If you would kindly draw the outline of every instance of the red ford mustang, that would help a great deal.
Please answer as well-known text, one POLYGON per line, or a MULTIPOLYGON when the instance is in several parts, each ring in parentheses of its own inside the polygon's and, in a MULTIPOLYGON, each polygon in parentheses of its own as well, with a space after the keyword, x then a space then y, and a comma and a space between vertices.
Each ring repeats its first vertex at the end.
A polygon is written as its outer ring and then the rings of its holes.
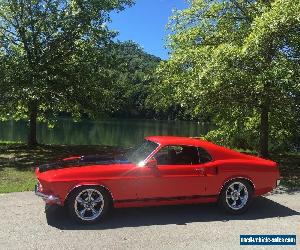
POLYGON ((146 138, 140 145, 125 154, 115 155, 96 155, 67 158, 55 163, 42 165, 36 168, 36 174, 38 181, 35 192, 38 196, 42 197, 47 204, 56 204, 67 207, 72 218, 82 223, 92 223, 100 220, 112 206, 117 207, 128 207, 215 202, 219 202, 226 210, 235 214, 244 212, 248 207, 253 197, 267 193, 277 186, 280 178, 277 163, 237 152, 200 139, 182 137, 160 136, 152 136, 146 138))

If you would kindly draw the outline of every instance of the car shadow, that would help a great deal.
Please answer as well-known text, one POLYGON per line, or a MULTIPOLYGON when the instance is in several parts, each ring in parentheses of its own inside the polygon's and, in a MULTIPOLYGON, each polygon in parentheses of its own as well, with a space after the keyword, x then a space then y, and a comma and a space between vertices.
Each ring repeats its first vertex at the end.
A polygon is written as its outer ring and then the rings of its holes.
POLYGON ((147 207, 141 208, 128 208, 114 209, 101 223, 90 225, 82 225, 72 221, 69 217, 65 208, 54 206, 49 207, 45 211, 48 225, 63 230, 101 230, 128 227, 134 227, 156 225, 166 225, 170 224, 185 225, 188 223, 197 222, 224 221, 223 222, 234 220, 253 220, 269 218, 284 217, 296 215, 300 215, 300 213, 276 202, 264 197, 259 197, 253 200, 252 205, 246 213, 241 215, 231 215, 224 212, 215 204, 180 205, 174 206, 147 207))

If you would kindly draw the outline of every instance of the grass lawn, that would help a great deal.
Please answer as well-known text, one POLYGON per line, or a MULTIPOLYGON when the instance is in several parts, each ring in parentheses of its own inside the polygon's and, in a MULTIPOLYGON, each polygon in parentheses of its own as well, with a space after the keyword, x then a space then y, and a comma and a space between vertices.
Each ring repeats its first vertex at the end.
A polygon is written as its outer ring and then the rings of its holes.
MULTIPOLYGON (((0 142, 0 193, 27 191, 33 190, 36 180, 34 174, 34 169, 37 165, 49 162, 55 161, 69 156, 76 155, 103 153, 113 150, 121 150, 117 148, 106 146, 89 146, 51 145, 41 145, 34 149, 30 149, 25 145, 20 143, 6 142, 0 142)), ((270 157, 275 161, 279 163, 282 180, 282 185, 292 191, 295 190, 300 190, 300 154, 277 154, 270 157)))
POLYGON ((33 170, 25 170, 21 171, 14 168, 10 168, 8 167, 0 170, 0 193, 18 192, 25 191, 33 191, 36 180, 33 170))

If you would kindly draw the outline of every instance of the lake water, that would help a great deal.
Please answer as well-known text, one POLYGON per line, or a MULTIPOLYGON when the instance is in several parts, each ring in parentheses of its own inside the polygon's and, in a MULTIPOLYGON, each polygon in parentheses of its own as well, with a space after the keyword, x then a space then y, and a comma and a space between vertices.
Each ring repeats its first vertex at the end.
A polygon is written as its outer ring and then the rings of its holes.
MULTIPOLYGON (((168 135, 191 136, 200 136, 208 132, 208 125, 202 123, 182 121, 161 121, 153 120, 131 119, 109 119, 94 121, 87 121, 75 122, 71 119, 60 119, 53 129, 49 129, 45 123, 39 123, 37 127, 37 135, 39 143, 50 144, 61 144, 84 145, 99 145, 126 146, 131 146, 141 141, 145 136, 154 135, 168 135)), ((26 142, 27 136, 27 127, 25 121, 10 121, 6 122, 0 122, 0 140, 19 141, 26 142)))

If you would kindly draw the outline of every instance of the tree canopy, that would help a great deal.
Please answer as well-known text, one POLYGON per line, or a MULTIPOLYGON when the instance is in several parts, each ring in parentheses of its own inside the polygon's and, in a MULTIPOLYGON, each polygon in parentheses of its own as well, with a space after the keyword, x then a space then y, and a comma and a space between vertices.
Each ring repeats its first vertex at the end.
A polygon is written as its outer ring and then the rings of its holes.
POLYGON ((109 111, 118 107, 118 98, 111 89, 111 71, 108 67, 111 63, 106 54, 110 48, 111 41, 116 34, 108 30, 106 23, 109 21, 109 12, 113 10, 121 10, 127 5, 131 5, 133 0, 101 0, 95 1, 69 0, 0 0, 0 67, 1 71, 0 119, 29 119, 30 125, 28 143, 32 145, 36 145, 36 120, 47 120, 57 113, 63 111, 70 112, 78 116, 81 111, 89 112, 90 110, 109 111))
POLYGON ((175 12, 170 21, 170 29, 171 33, 168 40, 168 45, 171 51, 170 60, 161 63, 157 70, 159 81, 153 87, 148 103, 152 103, 157 110, 166 109, 174 105, 178 105, 194 117, 209 117, 217 127, 208 133, 207 137, 220 143, 233 146, 259 149, 261 155, 267 157, 270 146, 274 148, 285 144, 287 139, 299 133, 300 101, 300 2, 292 0, 232 0, 220 1, 194 0, 189 2, 189 7, 184 10, 175 12))
POLYGON ((115 91, 118 91, 120 95, 119 100, 123 101, 115 115, 120 116, 140 116, 145 117, 148 115, 153 115, 153 111, 145 106, 145 100, 149 93, 149 87, 156 79, 155 74, 155 70, 161 60, 160 58, 147 53, 137 44, 132 41, 128 41, 124 42, 115 43, 109 55, 110 59, 114 62, 115 77, 116 85, 115 91))

